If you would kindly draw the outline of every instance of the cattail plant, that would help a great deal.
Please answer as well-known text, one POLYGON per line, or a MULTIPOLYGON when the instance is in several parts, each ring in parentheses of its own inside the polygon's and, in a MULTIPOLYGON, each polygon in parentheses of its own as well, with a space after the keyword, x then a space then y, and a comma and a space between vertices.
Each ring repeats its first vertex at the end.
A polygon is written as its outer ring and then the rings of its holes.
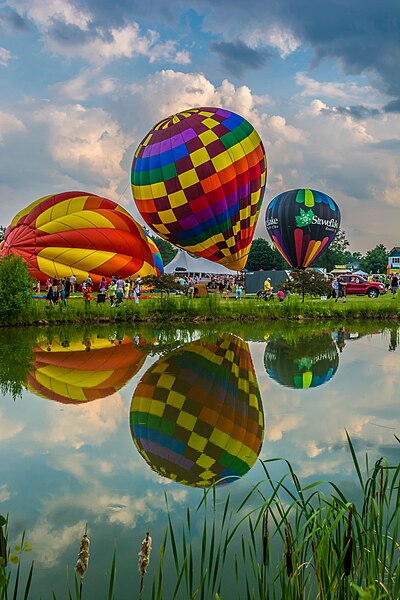
POLYGON ((139 557, 138 565, 141 576, 139 599, 140 600, 142 597, 144 586, 144 577, 147 571, 148 566, 150 561, 150 555, 151 549, 152 539, 149 534, 149 531, 147 531, 146 536, 141 543, 141 549, 138 555, 139 557))
POLYGON ((266 508, 263 514, 263 562, 264 566, 268 566, 268 543, 269 539, 268 530, 268 508, 266 508))
POLYGON ((345 553, 343 565, 344 565, 344 574, 347 578, 351 572, 353 543, 352 534, 352 518, 353 508, 354 507, 350 506, 348 514, 346 533, 344 541, 345 553))
POLYGON ((286 523, 285 530, 285 544, 286 550, 285 554, 286 562, 286 569, 288 577, 291 577, 293 573, 292 546, 292 537, 293 539, 291 527, 289 523, 286 523))
POLYGON ((90 541, 87 534, 87 526, 86 524, 85 532, 81 540, 80 545, 77 562, 75 567, 77 572, 80 577, 80 598, 82 597, 82 593, 83 579, 86 572, 88 568, 89 556, 89 551, 90 541))
POLYGON ((6 518, 4 518, 0 513, 0 559, 1 561, 0 566, 4 566, 3 567, 7 566, 7 539, 5 533, 4 535, 3 527, 6 526, 7 522, 6 518))

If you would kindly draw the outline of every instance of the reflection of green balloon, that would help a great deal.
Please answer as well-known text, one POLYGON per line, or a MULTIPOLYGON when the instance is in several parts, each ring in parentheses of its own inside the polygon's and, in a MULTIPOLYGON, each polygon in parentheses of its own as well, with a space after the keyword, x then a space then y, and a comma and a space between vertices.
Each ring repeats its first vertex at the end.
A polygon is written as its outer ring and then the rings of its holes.
POLYGON ((145 373, 132 398, 130 418, 132 436, 137 449, 154 471, 177 482, 197 487, 207 487, 225 477, 237 478, 243 475, 253 466, 260 452, 263 438, 264 422, 260 394, 247 342, 233 335, 225 335, 218 338, 216 343, 198 341, 187 344, 167 356, 161 358, 145 373))
POLYGON ((294 388, 302 389, 319 386, 330 380, 337 370, 339 362, 339 357, 335 343, 329 334, 325 333, 313 335, 308 332, 307 335, 287 337, 283 335, 272 335, 267 342, 264 355, 264 362, 267 373, 280 384, 294 388))

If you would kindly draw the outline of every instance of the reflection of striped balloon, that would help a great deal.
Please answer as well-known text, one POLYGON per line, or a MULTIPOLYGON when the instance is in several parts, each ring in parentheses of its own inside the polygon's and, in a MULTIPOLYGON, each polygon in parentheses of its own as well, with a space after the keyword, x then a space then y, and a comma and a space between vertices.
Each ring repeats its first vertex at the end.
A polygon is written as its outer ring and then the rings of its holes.
POLYGON ((136 150, 132 166, 132 193, 138 209, 148 225, 159 235, 174 244, 192 253, 222 264, 233 270, 242 270, 246 263, 259 213, 266 183, 266 156, 259 136, 251 124, 242 117, 228 110, 217 108, 195 108, 173 115, 155 125, 136 150))
POLYGON ((137 348, 130 338, 125 337, 121 342, 114 341, 94 339, 90 346, 90 351, 85 351, 88 346, 87 339, 62 345, 56 341, 52 343, 50 352, 46 349, 47 344, 35 347, 33 367, 28 377, 28 385, 30 390, 40 396, 63 403, 79 403, 99 399, 113 394, 124 385, 139 371, 145 360, 146 354, 137 348))
POLYGON ((134 442, 138 450, 154 471, 177 482, 197 487, 207 487, 225 477, 237 478, 243 475, 254 465, 261 449, 264 427, 263 410, 258 386, 247 342, 233 335, 224 335, 214 343, 198 341, 185 345, 169 355, 158 360, 145 374, 136 389, 131 404, 131 430, 134 442))
POLYGON ((153 255, 153 258, 157 276, 162 275, 164 272, 164 267, 162 257, 160 251, 155 242, 146 232, 148 242, 153 255))
POLYGON ((73 273, 80 282, 90 274, 95 284, 103 277, 120 276, 124 278, 131 276, 155 274, 153 257, 143 229, 131 216, 127 211, 113 201, 83 192, 68 192, 42 198, 34 202, 15 216, 11 224, 6 230, 2 254, 16 253, 28 262, 32 275, 43 282, 49 277, 70 277, 73 273))

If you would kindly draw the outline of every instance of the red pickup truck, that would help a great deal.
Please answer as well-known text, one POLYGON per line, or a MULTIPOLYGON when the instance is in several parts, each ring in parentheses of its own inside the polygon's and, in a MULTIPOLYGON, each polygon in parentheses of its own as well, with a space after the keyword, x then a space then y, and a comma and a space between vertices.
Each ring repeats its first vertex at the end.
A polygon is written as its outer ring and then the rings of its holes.
POLYGON ((369 281, 361 276, 357 275, 339 275, 337 280, 346 284, 346 294, 367 295, 371 298, 375 298, 382 294, 385 294, 387 290, 383 284, 379 282, 373 281, 369 281))

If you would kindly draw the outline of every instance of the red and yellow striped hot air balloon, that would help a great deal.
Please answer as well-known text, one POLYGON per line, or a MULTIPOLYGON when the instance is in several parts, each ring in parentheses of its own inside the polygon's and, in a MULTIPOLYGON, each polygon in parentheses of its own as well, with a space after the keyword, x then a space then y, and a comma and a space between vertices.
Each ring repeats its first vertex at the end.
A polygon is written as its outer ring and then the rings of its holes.
POLYGON ((77 341, 61 341, 56 338, 50 345, 47 341, 37 344, 33 349, 34 358, 31 371, 28 376, 28 388, 37 395, 54 401, 71 404, 86 402, 106 397, 114 393, 124 386, 139 370, 144 363, 147 354, 138 347, 131 338, 124 336, 122 340, 87 338, 77 341))
POLYGON ((44 197, 34 202, 15 216, 5 233, 1 251, 2 256, 14 253, 21 256, 28 264, 32 276, 44 283, 48 277, 60 278, 75 275, 78 281, 83 281, 89 274, 95 284, 99 282, 102 276, 120 275, 124 278, 131 276, 156 274, 152 252, 143 229, 123 207, 108 199, 85 192, 66 192, 44 197))

